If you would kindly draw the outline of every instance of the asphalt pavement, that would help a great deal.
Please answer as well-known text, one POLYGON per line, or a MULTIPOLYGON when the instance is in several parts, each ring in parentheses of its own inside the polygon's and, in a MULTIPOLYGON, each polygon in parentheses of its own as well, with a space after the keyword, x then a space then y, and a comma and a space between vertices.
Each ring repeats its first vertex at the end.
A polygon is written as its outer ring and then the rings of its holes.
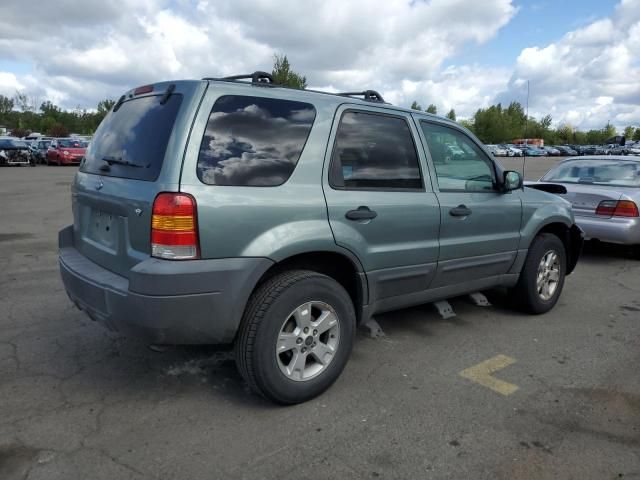
MULTIPOLYGON (((0 168, 0 479, 277 479, 398 478, 450 479, 640 479, 640 263, 623 248, 589 245, 555 309, 543 316, 527 316, 514 311, 503 291, 490 294, 491 307, 476 307, 467 296, 451 300, 457 316, 444 321, 431 304, 376 317, 386 336, 371 339, 364 330, 360 333, 351 359, 337 383, 321 397, 294 407, 277 407, 251 394, 236 371, 230 353, 207 347, 169 347, 159 353, 138 342, 109 333, 76 309, 66 297, 57 267, 57 231, 71 222, 69 189, 75 167, 0 168)), ((555 160, 529 158, 525 175, 532 180, 542 175, 555 160)), ((521 159, 503 159, 508 168, 520 169, 521 159)))

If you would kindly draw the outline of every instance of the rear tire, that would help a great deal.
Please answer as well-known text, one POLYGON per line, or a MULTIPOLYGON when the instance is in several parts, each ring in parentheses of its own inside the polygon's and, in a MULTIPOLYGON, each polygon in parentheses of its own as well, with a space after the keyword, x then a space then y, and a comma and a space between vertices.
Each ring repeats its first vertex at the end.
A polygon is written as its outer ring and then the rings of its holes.
POLYGON ((542 233, 535 238, 531 245, 517 284, 512 290, 517 307, 529 313, 536 314, 546 313, 554 307, 558 300, 563 288, 566 271, 566 251, 563 243, 556 235, 548 233, 542 233))
POLYGON ((238 369, 252 390, 277 403, 292 404, 304 402, 320 394, 332 385, 339 376, 347 362, 354 342, 356 321, 353 303, 344 288, 330 277, 312 271, 294 270, 279 274, 269 279, 253 293, 246 307, 235 344, 235 356, 238 369))

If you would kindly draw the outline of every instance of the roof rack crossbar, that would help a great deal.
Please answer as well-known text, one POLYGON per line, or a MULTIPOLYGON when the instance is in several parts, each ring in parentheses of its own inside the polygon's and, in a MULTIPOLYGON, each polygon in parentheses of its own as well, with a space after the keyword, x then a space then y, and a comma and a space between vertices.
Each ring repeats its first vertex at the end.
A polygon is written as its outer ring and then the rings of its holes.
POLYGON ((385 103, 385 101, 381 94, 374 90, 367 90, 360 92, 348 92, 338 93, 335 95, 344 96, 360 96, 364 97, 364 100, 369 101, 376 102, 385 103))
POLYGON ((274 84, 273 76, 269 73, 261 71, 256 71, 251 74, 247 74, 230 76, 219 78, 206 77, 202 80, 213 80, 234 81, 238 80, 251 79, 251 83, 255 83, 274 84))

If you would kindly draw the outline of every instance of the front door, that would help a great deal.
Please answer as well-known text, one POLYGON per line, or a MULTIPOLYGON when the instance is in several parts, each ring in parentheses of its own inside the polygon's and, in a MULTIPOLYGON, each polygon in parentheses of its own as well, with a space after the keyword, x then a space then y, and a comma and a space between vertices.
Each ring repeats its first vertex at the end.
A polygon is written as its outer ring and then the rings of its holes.
POLYGON ((432 286, 437 287, 497 276, 508 272, 516 258, 520 236, 522 209, 520 191, 502 193, 497 187, 498 169, 494 162, 475 141, 462 130, 454 126, 420 119, 419 124, 436 174, 437 194, 441 208, 440 252, 437 276, 432 286))
POLYGON ((424 152, 417 148, 417 130, 409 114, 379 108, 344 105, 337 111, 325 165, 326 172, 323 181, 330 225, 337 244, 355 253, 360 260, 367 275, 372 302, 393 297, 400 301, 403 296, 426 290, 435 275, 438 256, 438 239, 440 224, 440 209, 427 172, 424 152))

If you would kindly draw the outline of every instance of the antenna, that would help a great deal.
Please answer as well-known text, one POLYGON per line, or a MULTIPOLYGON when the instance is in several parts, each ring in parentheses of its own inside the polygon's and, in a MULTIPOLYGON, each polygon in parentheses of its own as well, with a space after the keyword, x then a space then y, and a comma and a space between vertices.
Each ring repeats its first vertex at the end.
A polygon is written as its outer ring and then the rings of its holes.
POLYGON ((526 149, 528 142, 528 131, 527 133, 528 128, 529 96, 529 90, 530 92, 529 84, 529 80, 527 80, 527 92, 526 103, 525 126, 524 135, 525 147, 525 151, 524 151, 522 175, 524 181, 525 174, 526 158, 526 149))

